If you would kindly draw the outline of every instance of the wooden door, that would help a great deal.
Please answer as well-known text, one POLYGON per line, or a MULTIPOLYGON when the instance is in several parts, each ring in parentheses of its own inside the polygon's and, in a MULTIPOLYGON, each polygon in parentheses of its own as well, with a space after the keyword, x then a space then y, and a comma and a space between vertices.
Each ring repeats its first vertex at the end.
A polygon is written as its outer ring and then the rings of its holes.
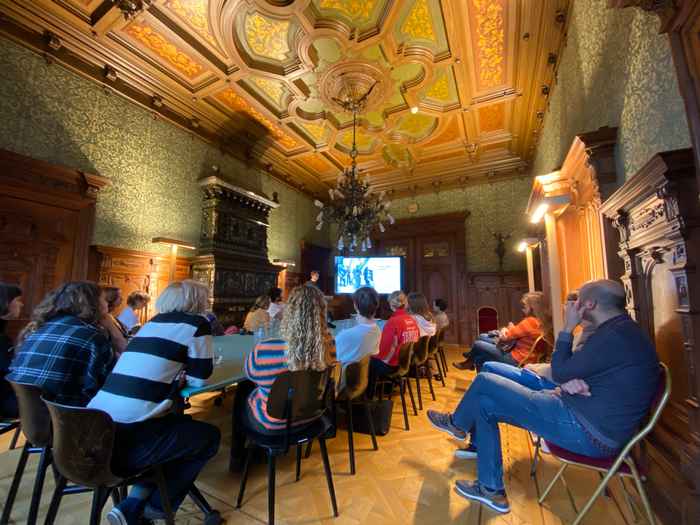
POLYGON ((420 247, 416 265, 417 275, 420 281, 416 289, 425 295, 430 305, 437 299, 445 299, 448 304, 447 315, 452 320, 445 334, 445 342, 458 343, 458 325, 454 321, 455 306, 457 301, 455 285, 456 279, 454 251, 454 239, 452 235, 442 236, 419 237, 418 242, 420 247))
POLYGON ((311 271, 315 270, 320 272, 320 276, 318 286, 326 295, 332 295, 334 290, 333 281, 334 276, 333 269, 333 249, 313 244, 303 241, 301 243, 301 281, 303 283, 309 280, 311 271))
POLYGON ((25 306, 19 320, 9 324, 9 333, 13 337, 28 320, 33 309, 49 291, 65 281, 85 279, 87 275, 88 248, 92 232, 97 191, 106 184, 106 179, 29 158, 6 151, 0 150, 0 277, 2 281, 19 285, 22 289, 25 306))

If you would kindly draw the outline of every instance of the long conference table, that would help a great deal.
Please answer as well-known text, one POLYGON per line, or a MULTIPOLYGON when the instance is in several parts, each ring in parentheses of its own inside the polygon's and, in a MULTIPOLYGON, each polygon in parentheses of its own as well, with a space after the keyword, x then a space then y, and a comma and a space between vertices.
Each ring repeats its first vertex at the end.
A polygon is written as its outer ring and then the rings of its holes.
MULTIPOLYGON (((214 356, 222 356, 221 362, 216 365, 212 374, 205 385, 200 387, 187 386, 179 392, 185 400, 203 393, 221 391, 242 381, 245 377, 244 367, 246 358, 255 345, 255 337, 251 335, 237 335, 219 336, 213 338, 214 356)), ((342 330, 341 321, 337 329, 331 330, 334 336, 342 330)), ((378 320, 377 323, 382 330, 385 321, 378 320)))

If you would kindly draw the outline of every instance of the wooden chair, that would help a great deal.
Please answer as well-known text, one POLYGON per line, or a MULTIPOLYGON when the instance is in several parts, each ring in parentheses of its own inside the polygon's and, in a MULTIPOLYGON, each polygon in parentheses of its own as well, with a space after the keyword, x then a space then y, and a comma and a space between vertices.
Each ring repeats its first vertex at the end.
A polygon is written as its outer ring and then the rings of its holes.
POLYGON ((274 524, 275 503, 276 458, 287 453, 291 445, 296 445, 297 481, 299 480, 302 449, 302 444, 317 438, 320 445, 324 468, 334 516, 339 516, 326 444, 326 437, 335 429, 328 412, 330 390, 329 385, 329 370, 321 372, 311 370, 286 372, 277 377, 272 385, 267 407, 268 415, 278 419, 285 419, 287 423, 285 430, 279 434, 261 434, 252 429, 246 429, 247 451, 236 507, 241 508, 254 447, 266 449, 268 460, 268 524, 274 524), (295 428, 292 423, 311 419, 311 423, 295 428))
POLYGON ((578 513, 573 525, 578 525, 614 476, 619 476, 627 503, 636 521, 637 514, 630 495, 624 482, 625 477, 633 478, 643 504, 650 525, 655 525, 655 519, 639 473, 639 467, 632 454, 633 449, 656 425, 670 396, 671 386, 671 378, 670 373, 666 365, 661 363, 659 386, 653 400, 646 423, 637 434, 633 436, 623 448, 618 455, 606 458, 592 458, 571 452, 545 440, 547 446, 552 456, 558 459, 562 465, 539 499, 541 505, 556 482, 561 478, 568 492, 568 487, 564 481, 564 472, 570 465, 600 472, 602 478, 600 483, 581 511, 577 510, 570 492, 569 496, 575 511, 578 513))
POLYGON ((447 364, 446 357, 444 349, 444 335, 447 328, 444 328, 438 331, 438 335, 436 344, 439 357, 442 364, 442 373, 446 378, 447 374, 447 364))
POLYGON ((358 362, 346 364, 342 367, 336 403, 341 404, 345 404, 347 413, 348 439, 350 466, 350 471, 353 476, 356 471, 354 448, 353 417, 353 405, 363 406, 370 429, 372 442, 374 450, 378 450, 376 435, 369 403, 365 395, 368 383, 369 365, 370 356, 366 356, 365 358, 358 362))
POLYGON ((439 353, 439 338, 444 328, 430 338, 428 346, 428 363, 434 362, 438 371, 439 377, 443 387, 445 387, 445 383, 444 378, 446 373, 443 367, 442 359, 439 353))
POLYGON ((379 400, 382 400, 384 385, 390 383, 393 393, 393 387, 398 386, 401 399, 405 426, 405 431, 409 430, 408 416, 405 399, 405 391, 408 390, 413 408, 414 415, 418 415, 416 405, 408 375, 411 366, 413 349, 416 343, 410 342, 402 345, 399 349, 399 366, 397 370, 388 376, 376 379, 374 396, 379 386, 379 400))
POLYGON ((545 339, 544 335, 540 335, 531 346, 526 357, 518 365, 519 368, 523 368, 527 364, 544 362, 548 360, 551 355, 552 345, 545 339))
POLYGON ((418 406, 419 410, 423 410, 422 395, 420 384, 420 379, 421 375, 427 377, 432 398, 436 400, 432 382, 432 375, 427 368, 427 364, 429 353, 430 336, 422 336, 414 345, 412 360, 411 371, 415 378, 418 401, 418 406))

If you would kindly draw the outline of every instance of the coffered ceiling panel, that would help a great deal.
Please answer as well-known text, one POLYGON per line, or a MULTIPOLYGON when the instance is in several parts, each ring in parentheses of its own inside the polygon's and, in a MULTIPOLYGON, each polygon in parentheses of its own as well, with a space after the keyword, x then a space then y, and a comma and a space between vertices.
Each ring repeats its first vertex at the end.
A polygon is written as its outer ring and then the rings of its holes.
POLYGON ((549 88, 553 78, 570 0, 152 0, 126 16, 112 0, 0 0, 0 31, 64 62, 140 102, 151 100, 151 109, 185 126, 310 193, 324 194, 347 164, 352 143, 352 117, 336 102, 353 90, 362 93, 371 90, 366 109, 358 118, 357 140, 360 167, 379 189, 412 193, 523 175, 532 156, 549 88), (93 71, 105 71, 102 79, 93 71))

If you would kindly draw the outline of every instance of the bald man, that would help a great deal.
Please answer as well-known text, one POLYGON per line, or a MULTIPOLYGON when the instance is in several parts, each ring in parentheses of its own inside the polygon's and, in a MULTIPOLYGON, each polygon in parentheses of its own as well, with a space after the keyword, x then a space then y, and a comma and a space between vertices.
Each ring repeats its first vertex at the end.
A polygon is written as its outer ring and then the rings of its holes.
POLYGON ((460 457, 477 458, 478 481, 456 481, 455 492, 468 499, 481 502, 497 512, 507 513, 510 509, 503 482, 503 470, 498 423, 505 422, 531 431, 547 440, 573 452, 591 457, 608 457, 616 454, 634 434, 648 412, 660 378, 660 367, 654 347, 640 328, 625 312, 625 291, 618 282, 607 280, 587 282, 580 290, 578 299, 567 303, 565 311, 565 326, 558 336, 552 358, 552 377, 559 386, 528 381, 526 375, 533 372, 520 370, 511 377, 485 372, 478 374, 455 411, 451 414, 428 411, 428 418, 436 428, 462 440, 471 435, 470 445, 460 457), (595 328, 580 350, 573 352, 573 330, 585 320, 595 328))

